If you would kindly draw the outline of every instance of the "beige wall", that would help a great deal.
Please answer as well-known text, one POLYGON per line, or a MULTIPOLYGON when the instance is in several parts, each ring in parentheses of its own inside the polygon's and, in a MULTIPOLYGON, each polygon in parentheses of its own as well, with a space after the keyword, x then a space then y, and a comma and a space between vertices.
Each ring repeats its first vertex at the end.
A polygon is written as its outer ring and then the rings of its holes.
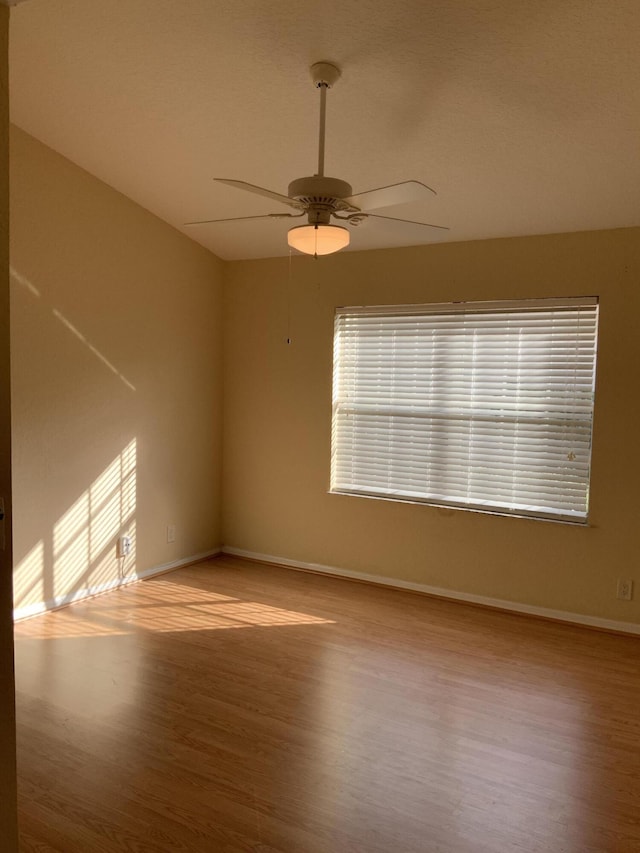
POLYGON ((8 44, 9 10, 0 4, 0 494, 4 499, 9 516, 5 524, 5 548, 0 547, 0 835, 3 850, 9 853, 17 851, 15 750, 15 722, 13 656, 11 524, 10 520, 11 488, 11 427, 9 358, 10 344, 9 315, 9 235, 8 150, 9 109, 8 98, 8 44))
POLYGON ((27 608, 116 580, 115 537, 124 530, 135 535, 135 555, 124 564, 140 571, 216 548, 221 543, 248 551, 532 605, 640 624, 640 594, 630 603, 615 599, 616 578, 636 578, 636 483, 640 478, 640 448, 636 442, 634 391, 639 385, 640 367, 634 318, 640 308, 640 229, 512 239, 337 255, 319 260, 294 257, 290 282, 288 258, 224 264, 119 194, 15 128, 12 134, 12 265, 16 607, 27 608), (594 295, 602 301, 593 463, 591 528, 328 495, 333 314, 337 305, 594 295), (224 502, 221 526, 221 416, 224 411, 224 502), (224 277, 224 406, 222 398, 222 281, 224 277), (166 544, 166 525, 176 524, 176 544, 166 544), (290 314, 292 345, 286 344, 290 314))
POLYGON ((638 435, 640 372, 637 319, 640 308, 640 229, 485 241, 337 255, 322 259, 294 257, 290 287, 287 258, 229 263, 225 283, 224 544, 271 556, 326 565, 495 598, 621 621, 640 622, 640 579, 637 534, 640 511, 640 447, 638 435), (583 295, 600 295, 601 309, 590 528, 327 494, 329 476, 333 311, 340 305, 480 300, 583 295), (636 577, 636 596, 633 602, 616 601, 616 578, 636 577), (287 346, 287 289, 291 294, 291 346, 287 346))
POLYGON ((15 605, 27 609, 117 581, 120 569, 114 543, 121 532, 134 536, 134 553, 125 561, 124 572, 141 571, 214 549, 220 545, 221 409, 221 262, 160 220, 18 129, 11 128, 11 266, 13 418, 15 605), (175 544, 166 544, 168 524, 176 524, 175 544))

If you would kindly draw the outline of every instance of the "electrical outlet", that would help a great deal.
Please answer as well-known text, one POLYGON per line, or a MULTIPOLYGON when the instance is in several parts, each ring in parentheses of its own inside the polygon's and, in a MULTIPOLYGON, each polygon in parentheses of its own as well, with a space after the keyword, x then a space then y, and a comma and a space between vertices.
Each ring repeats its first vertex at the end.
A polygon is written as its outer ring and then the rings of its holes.
POLYGON ((167 525, 167 543, 175 543, 175 538, 176 528, 174 524, 167 525))
POLYGON ((124 535, 118 538, 116 546, 116 552, 117 558, 123 558, 127 556, 131 553, 132 542, 130 536, 124 535))
POLYGON ((633 599, 633 580, 629 579, 618 579, 617 584, 617 599, 629 601, 633 599))

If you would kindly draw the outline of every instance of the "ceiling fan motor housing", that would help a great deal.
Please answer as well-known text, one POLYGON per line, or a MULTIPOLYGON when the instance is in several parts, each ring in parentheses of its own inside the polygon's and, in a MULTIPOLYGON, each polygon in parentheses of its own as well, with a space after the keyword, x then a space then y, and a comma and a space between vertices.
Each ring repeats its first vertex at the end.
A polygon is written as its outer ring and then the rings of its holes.
POLYGON ((328 223, 332 212, 339 210, 354 210, 352 206, 344 200, 352 195, 352 189, 351 185, 340 179, 322 176, 309 176, 294 180, 288 186, 288 197, 302 203, 308 208, 309 220, 319 223, 328 223))

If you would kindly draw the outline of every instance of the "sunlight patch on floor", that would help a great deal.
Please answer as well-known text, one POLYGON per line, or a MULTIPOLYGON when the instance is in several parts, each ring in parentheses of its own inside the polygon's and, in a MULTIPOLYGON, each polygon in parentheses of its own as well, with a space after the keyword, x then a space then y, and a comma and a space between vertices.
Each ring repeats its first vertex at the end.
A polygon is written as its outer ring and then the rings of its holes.
POLYGON ((306 613, 276 607, 263 603, 243 600, 165 581, 143 581, 132 587, 109 593, 96 602, 69 607, 19 623, 16 627, 16 639, 54 639, 124 635, 144 631, 158 633, 301 625, 334 624, 334 620, 329 620, 306 613))

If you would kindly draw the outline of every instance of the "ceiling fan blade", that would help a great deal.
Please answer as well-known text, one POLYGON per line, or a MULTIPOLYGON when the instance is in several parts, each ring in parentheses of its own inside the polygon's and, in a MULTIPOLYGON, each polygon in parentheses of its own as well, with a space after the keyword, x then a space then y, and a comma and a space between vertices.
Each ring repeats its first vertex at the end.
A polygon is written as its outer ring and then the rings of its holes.
POLYGON ((215 181, 271 199, 275 200, 292 207, 296 209, 303 209, 304 205, 302 203, 283 195, 261 187, 256 186, 246 182, 237 180, 214 178, 215 181))
POLYGON ((419 181, 407 181, 363 192, 343 200, 360 210, 374 209, 392 206, 423 199, 429 193, 436 195, 436 191, 419 181))
POLYGON ((297 218, 304 215, 304 212, 299 214, 277 213, 273 213, 260 215, 226 218, 190 222, 184 223, 184 226, 196 226, 200 225, 235 221, 248 220, 267 218, 297 218))
POLYGON ((365 214, 367 218, 376 218, 410 224, 414 224, 426 227, 442 230, 450 230, 449 226, 444 226, 410 220, 386 216, 378 214, 367 213, 365 214))

